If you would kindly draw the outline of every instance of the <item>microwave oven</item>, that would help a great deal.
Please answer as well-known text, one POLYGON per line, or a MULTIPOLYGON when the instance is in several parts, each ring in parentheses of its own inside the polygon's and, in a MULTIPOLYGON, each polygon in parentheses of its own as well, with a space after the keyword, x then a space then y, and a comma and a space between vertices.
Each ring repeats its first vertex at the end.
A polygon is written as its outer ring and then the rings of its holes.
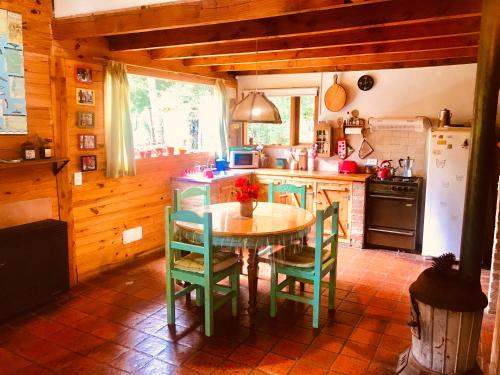
POLYGON ((258 151, 230 151, 230 155, 229 166, 231 168, 258 168, 259 162, 259 155, 258 151))

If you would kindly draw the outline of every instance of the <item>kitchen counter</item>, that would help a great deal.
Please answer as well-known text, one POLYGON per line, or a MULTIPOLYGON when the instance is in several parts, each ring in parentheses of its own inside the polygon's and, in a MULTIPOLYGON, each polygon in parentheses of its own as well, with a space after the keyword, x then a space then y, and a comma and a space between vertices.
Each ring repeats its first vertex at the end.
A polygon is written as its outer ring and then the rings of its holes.
POLYGON ((327 171, 304 171, 284 169, 270 168, 261 168, 252 170, 256 175, 267 176, 299 177, 300 178, 311 178, 329 180, 344 181, 365 182, 372 174, 339 174, 335 172, 327 171))
POLYGON ((205 184, 209 183, 213 183, 230 179, 240 176, 249 175, 255 171, 252 169, 246 169, 244 170, 236 170, 218 171, 214 171, 214 178, 209 178, 205 177, 200 173, 184 176, 174 176, 170 178, 173 180, 183 182, 188 182, 205 183, 205 184))

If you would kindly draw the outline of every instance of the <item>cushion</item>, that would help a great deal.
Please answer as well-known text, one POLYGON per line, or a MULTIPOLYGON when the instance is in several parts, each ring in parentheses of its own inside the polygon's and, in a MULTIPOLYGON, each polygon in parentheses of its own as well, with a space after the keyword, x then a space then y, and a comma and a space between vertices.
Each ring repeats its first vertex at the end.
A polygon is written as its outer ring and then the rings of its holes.
MULTIPOLYGON (((286 265, 303 268, 307 268, 314 267, 315 248, 313 247, 298 245, 291 245, 285 247, 279 251, 273 254, 272 260, 279 264, 286 265)), ((324 262, 330 258, 330 253, 331 253, 329 249, 322 249, 322 262, 324 262)))
MULTIPOLYGON (((189 254, 176 261, 175 262, 175 268, 180 269, 187 271, 200 273, 204 273, 204 258, 203 254, 193 253, 189 253, 189 254)), ((238 256, 234 253, 219 251, 213 251, 213 272, 218 272, 227 268, 237 263, 238 261, 238 256)))

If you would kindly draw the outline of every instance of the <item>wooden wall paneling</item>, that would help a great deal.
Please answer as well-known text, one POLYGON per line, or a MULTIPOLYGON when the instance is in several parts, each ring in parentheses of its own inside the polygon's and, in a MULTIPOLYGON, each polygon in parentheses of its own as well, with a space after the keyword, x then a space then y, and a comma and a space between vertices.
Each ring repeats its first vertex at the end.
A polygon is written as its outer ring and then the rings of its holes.
MULTIPOLYGON (((0 136, 0 158, 20 158, 20 144, 36 134, 53 139, 54 137, 52 120, 51 93, 49 74, 50 69, 49 64, 50 47, 52 40, 50 23, 52 15, 52 5, 50 1, 15 0, 17 1, 0 1, 0 8, 21 14, 23 18, 23 30, 26 98, 28 127, 28 135, 19 135, 15 136, 5 135, 0 136)), ((59 217, 58 207, 57 184, 49 165, 33 167, 4 169, 0 171, 0 204, 20 202, 41 199, 49 199, 52 207, 51 217, 59 217)))
POLYGON ((74 59, 64 59, 64 74, 66 78, 66 90, 67 94, 65 98, 67 110, 66 119, 68 135, 69 153, 71 164, 67 172, 71 174, 79 170, 79 159, 82 154, 97 154, 98 171, 83 173, 83 186, 72 186, 72 211, 74 218, 74 236, 76 260, 79 278, 85 278, 111 266, 132 260, 144 253, 160 249, 163 245, 163 207, 171 202, 170 177, 181 173, 183 169, 192 168, 195 161, 205 161, 207 157, 206 153, 155 158, 137 161, 137 175, 133 177, 125 177, 114 179, 106 178, 105 173, 106 162, 103 99, 103 66, 99 63, 82 62, 74 59), (97 134, 98 151, 78 151, 77 146, 77 137, 79 133, 97 134), (81 129, 76 126, 76 112, 83 110, 95 111, 95 129, 81 129), (93 83, 89 85, 80 84, 74 80, 75 66, 85 64, 93 69, 93 83), (83 106, 76 104, 76 87, 92 89, 95 93, 95 106, 83 106), (139 225, 143 227, 143 239, 125 246, 122 242, 122 231, 139 225))

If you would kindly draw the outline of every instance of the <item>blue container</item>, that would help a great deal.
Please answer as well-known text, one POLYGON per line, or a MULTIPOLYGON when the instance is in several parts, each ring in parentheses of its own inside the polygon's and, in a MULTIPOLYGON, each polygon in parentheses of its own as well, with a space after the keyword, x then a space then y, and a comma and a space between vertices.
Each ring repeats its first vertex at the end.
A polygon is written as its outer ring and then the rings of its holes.
POLYGON ((227 161, 224 159, 217 159, 215 162, 216 166, 216 170, 219 171, 225 171, 227 169, 228 165, 227 161))

